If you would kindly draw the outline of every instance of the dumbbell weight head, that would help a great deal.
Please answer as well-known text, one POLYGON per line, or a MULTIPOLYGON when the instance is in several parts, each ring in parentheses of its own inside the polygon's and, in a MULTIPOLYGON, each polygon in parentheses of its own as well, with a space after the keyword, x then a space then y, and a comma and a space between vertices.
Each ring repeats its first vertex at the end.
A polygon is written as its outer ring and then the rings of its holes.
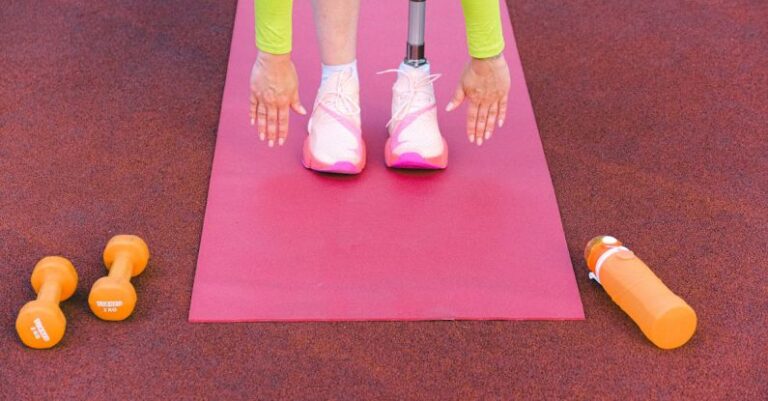
POLYGON ((106 267, 109 271, 118 255, 125 254, 130 255, 133 268, 131 277, 137 276, 143 272, 147 265, 150 256, 148 246, 140 237, 133 235, 116 235, 110 239, 105 248, 103 255, 103 260, 106 267))
POLYGON ((69 298, 74 294, 78 280, 77 272, 70 261, 61 257, 45 257, 36 264, 31 279, 32 286, 36 293, 39 293, 45 282, 58 287, 59 298, 54 300, 44 298, 31 301, 24 305, 20 311, 16 321, 17 333, 24 344, 32 348, 41 349, 53 347, 62 339, 66 328, 66 319, 58 303, 69 298))
MULTIPOLYGON (((126 319, 133 312, 137 300, 137 296, 134 287, 129 281, 119 277, 105 276, 95 282, 89 295, 89 305, 94 314, 104 320, 118 321, 126 319)), ((149 257, 148 245, 140 238, 132 235, 119 235, 112 238, 106 246, 103 256, 104 263, 107 269, 111 269, 119 257, 129 257, 132 269, 129 276, 134 277, 142 273, 147 265, 149 257)))
POLYGON ((117 321, 126 319, 132 312, 137 301, 137 296, 133 285, 129 282, 119 281, 106 275, 95 282, 89 295, 89 306, 92 312, 98 317, 104 320, 110 320, 117 321))

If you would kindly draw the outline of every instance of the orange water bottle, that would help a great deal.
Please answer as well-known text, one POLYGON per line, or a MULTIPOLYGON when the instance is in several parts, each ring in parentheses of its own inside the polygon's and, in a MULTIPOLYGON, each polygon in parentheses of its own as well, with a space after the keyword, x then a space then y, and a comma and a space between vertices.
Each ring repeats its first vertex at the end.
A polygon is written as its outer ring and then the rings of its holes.
POLYGON ((585 259, 590 272, 590 277, 600 283, 615 303, 630 316, 649 340, 661 349, 670 349, 680 347, 692 337, 696 329, 697 319, 695 312, 684 300, 672 292, 650 269, 647 265, 615 238, 610 236, 597 236, 589 242, 585 250, 585 259))

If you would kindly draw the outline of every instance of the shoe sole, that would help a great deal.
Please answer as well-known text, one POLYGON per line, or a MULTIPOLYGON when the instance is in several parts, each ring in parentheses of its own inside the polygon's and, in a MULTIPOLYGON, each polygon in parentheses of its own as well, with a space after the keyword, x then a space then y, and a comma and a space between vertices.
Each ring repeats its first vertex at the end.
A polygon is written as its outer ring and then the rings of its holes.
POLYGON ((305 168, 318 172, 339 174, 352 175, 359 174, 364 168, 366 161, 366 148, 364 143, 362 143, 362 156, 360 161, 356 164, 345 161, 337 162, 331 165, 316 160, 312 155, 309 149, 309 137, 306 137, 304 141, 302 155, 302 163, 305 168))
POLYGON ((448 154, 448 149, 447 142, 443 139, 444 152, 438 156, 427 158, 422 157, 420 154, 413 152, 407 152, 398 156, 393 155, 390 144, 392 138, 388 138, 385 145, 385 161, 387 166, 391 168, 402 169, 440 170, 447 168, 448 154))

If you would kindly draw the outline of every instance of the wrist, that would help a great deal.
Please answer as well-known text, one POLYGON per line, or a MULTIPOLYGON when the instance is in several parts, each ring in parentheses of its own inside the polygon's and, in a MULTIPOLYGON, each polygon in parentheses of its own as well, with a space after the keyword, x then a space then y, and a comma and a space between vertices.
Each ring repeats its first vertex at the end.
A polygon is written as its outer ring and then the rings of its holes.
POLYGON ((477 62, 489 64, 494 64, 496 65, 505 63, 505 59, 503 53, 503 52, 493 56, 480 58, 478 57, 471 57, 471 61, 473 62, 477 62))
POLYGON ((291 53, 275 54, 263 51, 259 51, 257 55, 257 61, 263 64, 276 65, 281 65, 290 64, 291 60, 291 53))
POLYGON ((497 54, 492 56, 486 57, 476 57, 472 56, 472 59, 481 61, 486 60, 493 60, 498 59, 503 57, 503 53, 501 52, 497 54))
POLYGON ((476 72, 481 74, 488 73, 492 71, 496 71, 503 67, 507 64, 502 52, 498 55, 486 58, 478 58, 472 57, 470 61, 470 68, 476 72))

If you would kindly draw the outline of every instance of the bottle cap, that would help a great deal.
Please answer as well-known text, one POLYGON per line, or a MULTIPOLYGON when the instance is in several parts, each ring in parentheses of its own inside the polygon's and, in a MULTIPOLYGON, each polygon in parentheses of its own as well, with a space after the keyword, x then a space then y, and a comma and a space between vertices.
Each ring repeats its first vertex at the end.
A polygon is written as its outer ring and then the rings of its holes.
POLYGON ((605 235, 594 237, 588 244, 585 249, 585 260, 590 271, 594 273, 597 265, 597 261, 603 253, 612 248, 622 247, 622 243, 613 236, 605 235))

